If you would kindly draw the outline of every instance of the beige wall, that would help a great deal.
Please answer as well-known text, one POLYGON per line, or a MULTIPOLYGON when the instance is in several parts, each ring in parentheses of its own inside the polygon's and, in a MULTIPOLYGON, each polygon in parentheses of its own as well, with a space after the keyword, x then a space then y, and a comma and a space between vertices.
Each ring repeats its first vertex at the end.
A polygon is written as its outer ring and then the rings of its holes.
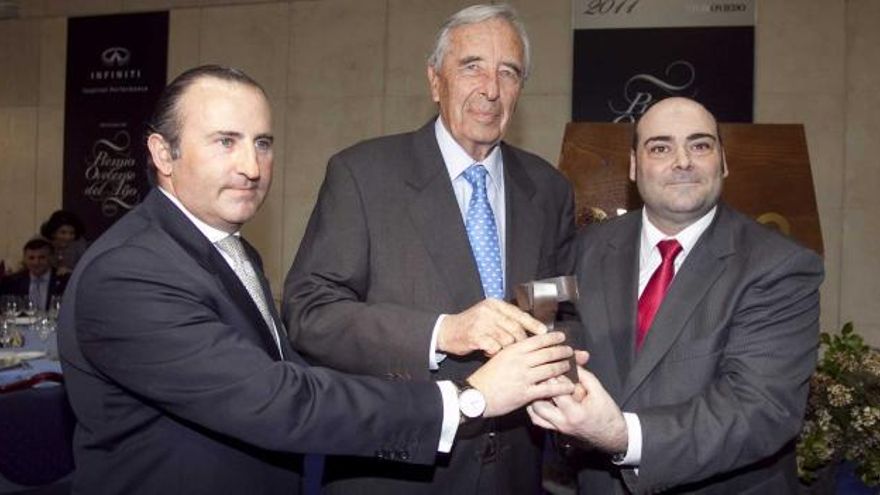
MULTIPOLYGON (((21 19, 0 21, 0 249, 0 257, 17 261, 20 246, 61 201, 61 183, 66 16, 171 9, 169 72, 172 76, 192 65, 212 62, 240 66, 266 86, 273 103, 278 146, 275 185, 263 210, 245 232, 261 251, 273 286, 278 291, 300 240, 330 154, 358 140, 420 126, 434 112, 426 88, 424 63, 435 29, 446 15, 471 2, 462 0, 306 0, 283 2, 197 0, 21 0, 21 19)), ((805 124, 825 243, 827 278, 823 288, 822 329, 832 330, 851 319, 874 345, 880 345, 880 260, 871 246, 880 243, 880 166, 880 66, 876 52, 880 44, 880 3, 875 0, 758 0, 756 87, 756 121, 805 124)), ((524 93, 508 139, 556 162, 570 103, 571 59, 570 0, 515 0, 534 41, 535 72, 524 93)))

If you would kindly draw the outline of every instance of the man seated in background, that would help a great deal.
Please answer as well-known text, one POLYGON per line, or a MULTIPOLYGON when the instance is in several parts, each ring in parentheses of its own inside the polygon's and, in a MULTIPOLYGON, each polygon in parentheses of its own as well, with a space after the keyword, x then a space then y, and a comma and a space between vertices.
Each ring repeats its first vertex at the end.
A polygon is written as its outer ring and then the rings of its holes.
POLYGON ((28 298, 40 310, 47 310, 52 296, 59 296, 63 294, 69 277, 68 275, 59 275, 55 269, 50 266, 53 253, 52 243, 42 238, 34 238, 25 244, 23 250, 23 269, 3 278, 0 288, 0 295, 15 295, 28 298))

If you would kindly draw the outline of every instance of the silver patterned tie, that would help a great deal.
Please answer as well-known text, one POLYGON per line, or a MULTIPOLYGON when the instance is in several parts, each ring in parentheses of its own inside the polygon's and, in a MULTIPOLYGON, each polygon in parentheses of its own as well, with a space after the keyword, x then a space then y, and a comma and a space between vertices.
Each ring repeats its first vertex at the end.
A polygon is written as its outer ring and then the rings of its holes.
POLYGON ((266 323, 271 330, 280 355, 283 355, 280 344, 280 339, 275 324, 268 307, 265 295, 263 291, 258 277, 249 259, 239 238, 234 235, 230 235, 214 243, 217 247, 232 258, 234 262, 234 271, 256 304, 262 315, 266 323))

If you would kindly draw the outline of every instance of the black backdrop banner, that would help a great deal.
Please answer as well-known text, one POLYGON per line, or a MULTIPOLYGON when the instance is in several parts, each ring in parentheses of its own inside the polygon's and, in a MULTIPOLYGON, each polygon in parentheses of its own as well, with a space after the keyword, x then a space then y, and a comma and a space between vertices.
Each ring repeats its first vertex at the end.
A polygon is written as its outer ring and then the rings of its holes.
POLYGON ((754 84, 754 0, 572 0, 574 27, 572 121, 633 122, 653 102, 668 96, 687 96, 701 102, 722 122, 751 122, 753 118, 754 84))
POLYGON ((77 214, 86 223, 88 236, 93 239, 143 199, 148 190, 145 136, 145 127, 157 99, 165 84, 167 72, 168 12, 70 18, 68 23, 64 147, 63 207, 77 214))

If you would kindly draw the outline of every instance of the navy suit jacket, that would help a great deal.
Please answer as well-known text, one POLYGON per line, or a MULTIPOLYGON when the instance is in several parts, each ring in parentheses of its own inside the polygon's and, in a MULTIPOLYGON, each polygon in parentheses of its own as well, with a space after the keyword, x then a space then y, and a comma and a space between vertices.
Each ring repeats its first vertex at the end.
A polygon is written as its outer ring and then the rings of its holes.
MULTIPOLYGON (((90 247, 73 274, 60 316, 59 347, 71 404, 76 415, 74 492, 92 494, 218 493, 287 494, 299 492, 300 459, 296 452, 341 453, 394 458, 419 463, 434 462, 441 427, 442 403, 436 385, 429 383, 392 383, 374 378, 357 378, 309 366, 283 341, 283 355, 279 355, 270 331, 249 294, 217 250, 161 192, 153 190, 145 201, 113 226, 90 247)), ((268 294, 257 253, 246 244, 268 294)))

